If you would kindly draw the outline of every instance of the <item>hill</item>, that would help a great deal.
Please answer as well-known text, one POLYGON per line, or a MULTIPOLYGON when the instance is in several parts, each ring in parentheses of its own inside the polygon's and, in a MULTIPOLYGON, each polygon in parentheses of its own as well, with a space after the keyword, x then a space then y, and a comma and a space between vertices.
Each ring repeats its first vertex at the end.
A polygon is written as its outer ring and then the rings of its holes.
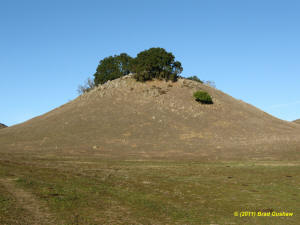
POLYGON ((292 122, 299 123, 300 123, 300 119, 296 120, 295 120, 292 122))
POLYGON ((298 193, 300 181, 299 145, 300 124, 279 120, 244 102, 233 98, 222 92, 194 81, 182 79, 175 83, 160 81, 140 83, 128 76, 107 83, 54 110, 23 123, 0 130, 0 224, 139 224, 268 224, 291 225, 298 224, 300 212, 298 193), (193 92, 200 89, 208 92, 212 97, 214 104, 202 105, 194 100, 193 92), (256 213, 279 213, 283 210, 294 214, 286 217, 270 216, 241 216, 244 210, 256 213))
POLYGON ((179 79, 176 83, 161 81, 151 81, 144 83, 136 82, 130 75, 119 79, 108 82, 64 105, 45 114, 32 119, 24 123, 1 130, 0 135, 0 142, 4 150, 11 152, 25 151, 38 152, 45 151, 54 154, 85 154, 113 158, 161 158, 176 159, 180 158, 199 159, 210 159, 221 158, 225 159, 246 158, 293 157, 300 135, 300 125, 280 120, 240 100, 234 98, 220 91, 197 82, 185 79, 179 79), (194 100, 193 93, 197 90, 205 90, 212 96, 214 104, 210 105, 202 105, 194 100))
POLYGON ((8 127, 4 124, 0 123, 0 130, 1 128, 5 128, 8 127))

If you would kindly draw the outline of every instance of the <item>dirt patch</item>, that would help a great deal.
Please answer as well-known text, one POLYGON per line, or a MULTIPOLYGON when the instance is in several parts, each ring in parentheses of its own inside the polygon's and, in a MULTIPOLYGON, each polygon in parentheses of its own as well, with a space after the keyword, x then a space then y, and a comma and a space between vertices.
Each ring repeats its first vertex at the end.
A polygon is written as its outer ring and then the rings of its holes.
POLYGON ((45 206, 40 202, 30 193, 14 185, 14 183, 15 179, 5 179, 1 178, 0 182, 5 188, 11 194, 16 198, 18 203, 20 207, 30 212, 34 222, 32 225, 38 225, 45 224, 43 225, 51 224, 55 224, 54 221, 53 217, 48 211, 47 207, 45 206))

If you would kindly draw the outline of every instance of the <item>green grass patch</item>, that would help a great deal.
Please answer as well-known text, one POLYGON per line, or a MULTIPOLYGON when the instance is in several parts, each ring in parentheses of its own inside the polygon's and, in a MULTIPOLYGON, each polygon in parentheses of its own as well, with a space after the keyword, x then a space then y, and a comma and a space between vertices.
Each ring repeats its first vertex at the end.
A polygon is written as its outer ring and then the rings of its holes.
POLYGON ((17 174, 19 178, 16 183, 19 187, 29 191, 45 202, 53 213, 65 224, 132 224, 209 224, 213 223, 220 224, 297 224, 300 218, 299 196, 300 176, 299 178, 300 165, 288 166, 281 162, 269 164, 258 164, 251 162, 214 162, 210 163, 149 161, 145 162, 133 161, 97 161, 93 159, 93 163, 70 163, 60 164, 54 161, 49 162, 48 167, 43 167, 44 163, 29 166, 20 164, 6 164, 4 169, 17 174), (232 214, 236 211, 264 211, 270 209, 277 211, 286 211, 293 212, 295 216, 286 218, 236 217, 232 214))

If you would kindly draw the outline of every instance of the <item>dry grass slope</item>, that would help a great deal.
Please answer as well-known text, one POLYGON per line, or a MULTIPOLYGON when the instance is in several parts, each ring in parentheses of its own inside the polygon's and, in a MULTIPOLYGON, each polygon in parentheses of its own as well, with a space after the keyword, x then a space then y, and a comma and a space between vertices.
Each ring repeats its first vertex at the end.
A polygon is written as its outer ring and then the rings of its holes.
POLYGON ((244 102, 235 99, 220 91, 196 82, 182 79, 175 83, 159 81, 139 83, 128 76, 107 83, 50 112, 18 125, 0 130, 0 224, 18 225, 23 224, 55 224, 59 225, 74 224, 108 225, 115 224, 153 224, 157 225, 174 224, 252 224, 263 225, 267 224, 290 225, 299 224, 300 218, 299 192, 300 182, 300 154, 299 150, 300 124, 279 120, 244 102), (292 212, 295 216, 287 217, 244 217, 234 216, 234 212, 242 211, 259 212, 292 212), (207 91, 213 98, 214 105, 202 105, 194 100, 192 93, 197 90, 207 91))
POLYGON ((151 81, 144 83, 136 82, 130 75, 116 80, 108 82, 64 105, 24 123, 1 130, 0 135, 0 140, 2 151, 11 152, 47 152, 54 154, 85 154, 111 158, 146 159, 152 158, 171 159, 226 159, 245 158, 294 157, 300 134, 300 125, 280 120, 240 100, 235 99, 221 91, 191 80, 179 79, 176 83, 161 81, 151 81), (194 100, 193 93, 197 90, 205 90, 213 97, 214 105, 202 105, 194 100))

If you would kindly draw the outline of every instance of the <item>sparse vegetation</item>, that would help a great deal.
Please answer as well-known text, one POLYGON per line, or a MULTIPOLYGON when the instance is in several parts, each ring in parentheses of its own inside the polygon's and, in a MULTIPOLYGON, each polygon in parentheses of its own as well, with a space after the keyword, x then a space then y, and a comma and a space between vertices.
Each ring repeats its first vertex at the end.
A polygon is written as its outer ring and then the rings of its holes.
POLYGON ((194 96, 195 100, 204 104, 212 104, 213 102, 211 97, 207 92, 203 91, 196 91, 194 94, 194 96))
POLYGON ((214 81, 205 81, 204 84, 213 88, 216 88, 216 85, 214 81))
POLYGON ((189 76, 191 77, 187 77, 187 79, 195 81, 201 83, 203 83, 202 79, 201 81, 197 76, 189 76))
POLYGON ((77 91, 79 95, 83 94, 90 91, 91 90, 95 87, 95 85, 94 81, 90 78, 88 78, 85 83, 84 85, 79 85, 77 91))
POLYGON ((111 56, 107 57, 100 61, 100 62, 94 75, 94 81, 95 85, 103 84, 110 80, 113 80, 129 74, 130 72, 130 65, 132 58, 128 55, 125 53, 123 53, 119 55, 111 56))
POLYGON ((145 81, 150 80, 155 78, 158 79, 162 79, 166 80, 177 81, 178 76, 182 71, 183 69, 179 61, 175 61, 175 58, 173 54, 169 52, 162 48, 150 48, 150 49, 140 52, 137 56, 132 62, 131 67, 132 72, 135 73, 135 79, 138 81, 145 81))

